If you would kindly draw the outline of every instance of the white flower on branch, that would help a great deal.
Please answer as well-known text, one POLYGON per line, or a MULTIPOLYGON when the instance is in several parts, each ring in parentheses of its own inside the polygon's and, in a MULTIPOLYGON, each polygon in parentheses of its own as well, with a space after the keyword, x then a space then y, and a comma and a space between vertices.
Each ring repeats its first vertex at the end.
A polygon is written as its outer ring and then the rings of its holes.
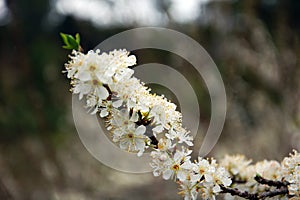
POLYGON ((220 161, 220 165, 224 167, 232 176, 237 176, 236 178, 240 179, 241 180, 245 180, 249 177, 247 171, 244 170, 249 166, 249 164, 253 161, 251 160, 247 160, 245 156, 243 155, 235 155, 231 156, 227 155, 220 161))

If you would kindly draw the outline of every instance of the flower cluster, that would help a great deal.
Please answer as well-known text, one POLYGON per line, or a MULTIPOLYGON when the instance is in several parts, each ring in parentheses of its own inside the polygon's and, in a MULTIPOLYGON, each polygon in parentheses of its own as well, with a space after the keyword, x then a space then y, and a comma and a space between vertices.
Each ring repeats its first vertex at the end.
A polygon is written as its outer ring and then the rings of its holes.
POLYGON ((114 142, 118 144, 121 149, 136 153, 140 157, 146 149, 150 149, 152 158, 150 162, 154 176, 161 176, 166 180, 171 179, 177 182, 180 190, 179 194, 183 195, 185 200, 196 199, 198 195, 204 199, 214 199, 217 194, 226 192, 227 187, 229 193, 235 195, 234 190, 229 190, 239 182, 245 182, 244 187, 251 192, 259 192, 265 190, 267 186, 262 185, 254 179, 258 174, 265 178, 277 181, 286 181, 290 195, 299 197, 300 179, 299 171, 300 167, 300 155, 296 152, 281 163, 274 161, 266 161, 260 162, 255 165, 251 165, 251 160, 247 160, 244 156, 226 156, 218 165, 215 159, 206 159, 199 157, 197 161, 191 162, 191 156, 192 150, 188 149, 193 145, 189 131, 182 126, 182 114, 176 110, 176 105, 172 103, 162 96, 150 93, 150 89, 133 76, 134 71, 130 67, 136 64, 136 57, 125 50, 115 50, 108 53, 102 53, 98 50, 89 52, 86 54, 73 50, 70 61, 65 65, 67 76, 71 81, 71 90, 73 94, 78 94, 80 99, 85 99, 86 105, 91 114, 96 114, 105 120, 107 128, 114 142))
POLYGON ((298 152, 294 151, 293 154, 290 154, 290 157, 286 157, 282 162, 282 175, 285 181, 286 181, 290 183, 288 186, 289 194, 292 195, 299 197, 300 197, 300 155, 298 152))
MULTIPOLYGON (((268 161, 266 160, 251 164, 252 161, 247 159, 242 155, 230 156, 226 155, 220 162, 220 165, 224 167, 230 174, 232 181, 231 187, 235 187, 240 190, 245 191, 245 190, 254 194, 261 193, 265 191, 276 190, 284 188, 288 190, 287 194, 283 195, 279 198, 277 195, 275 199, 287 199, 287 196, 294 197, 300 197, 300 154, 294 150, 293 154, 290 154, 290 157, 285 157, 281 163, 273 160, 268 161)), ((226 199, 232 199, 232 196, 228 195, 227 194, 226 199)))
POLYGON ((72 92, 79 95, 79 99, 86 98, 86 107, 94 114, 99 113, 100 118, 105 118, 107 124, 107 128, 112 136, 112 140, 119 144, 120 148, 132 152, 137 152, 137 156, 141 156, 146 149, 151 147, 151 151, 152 160, 150 164, 153 168, 153 174, 156 176, 162 175, 163 179, 173 179, 179 183, 181 190, 181 194, 185 196, 185 199, 196 199, 198 192, 201 191, 201 195, 205 198, 212 198, 221 191, 220 185, 228 186, 232 183, 226 169, 217 165, 215 160, 209 161, 200 157, 197 162, 191 162, 190 157, 192 151, 187 148, 193 145, 192 138, 189 133, 182 125, 182 117, 180 112, 176 111, 176 105, 170 102, 162 96, 150 93, 150 89, 146 87, 137 78, 133 77, 133 70, 128 68, 136 63, 136 58, 125 50, 115 50, 111 52, 102 54, 98 51, 90 51, 86 54, 75 51, 73 51, 70 61, 65 65, 67 77, 71 79, 72 92))

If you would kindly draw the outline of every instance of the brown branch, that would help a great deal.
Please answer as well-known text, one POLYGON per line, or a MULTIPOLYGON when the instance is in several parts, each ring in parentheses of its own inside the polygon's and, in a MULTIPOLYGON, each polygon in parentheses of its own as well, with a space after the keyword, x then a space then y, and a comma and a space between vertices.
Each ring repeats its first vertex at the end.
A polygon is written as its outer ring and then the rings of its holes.
POLYGON ((244 184, 248 181, 244 180, 238 179, 235 177, 231 178, 232 180, 232 184, 244 184))
POLYGON ((112 92, 108 85, 107 84, 103 84, 103 88, 104 86, 107 90, 109 94, 109 97, 108 95, 107 100, 109 100, 109 102, 112 98, 112 92))
POLYGON ((262 192, 260 194, 256 193, 250 193, 247 191, 241 191, 236 188, 228 188, 221 185, 222 193, 228 193, 232 195, 233 196, 237 196, 252 200, 264 199, 268 197, 274 197, 278 195, 288 195, 288 187, 289 183, 285 181, 275 181, 266 179, 258 175, 256 175, 254 179, 260 184, 268 185, 268 186, 272 187, 276 187, 276 189, 262 192))
POLYGON ((232 195, 233 196, 237 196, 242 197, 246 199, 254 200, 258 200, 257 194, 253 194, 248 192, 249 191, 241 191, 236 188, 229 188, 225 187, 222 185, 220 185, 221 189, 222 189, 222 193, 228 193, 232 195))
POLYGON ((290 184, 289 183, 285 181, 277 181, 269 180, 264 178, 259 175, 256 175, 254 178, 258 183, 270 186, 273 186, 277 188, 286 187, 288 187, 286 186, 290 184))
POLYGON ((288 188, 285 186, 283 186, 283 187, 275 189, 276 190, 263 192, 259 195, 258 194, 258 199, 264 199, 268 197, 273 197, 279 195, 287 195, 288 193, 288 188))
POLYGON ((155 146, 154 147, 156 150, 158 147, 158 142, 157 138, 153 135, 149 137, 151 141, 151 144, 155 146))

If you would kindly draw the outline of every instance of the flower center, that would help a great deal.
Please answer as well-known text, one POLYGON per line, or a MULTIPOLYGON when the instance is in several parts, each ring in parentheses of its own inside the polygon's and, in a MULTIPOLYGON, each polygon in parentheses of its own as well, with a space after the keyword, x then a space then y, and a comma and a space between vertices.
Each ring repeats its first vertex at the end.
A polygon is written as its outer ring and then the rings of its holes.
POLYGON ((161 144, 160 142, 158 145, 158 149, 163 149, 165 144, 163 143, 161 144))
POLYGON ((173 170, 178 171, 180 167, 178 164, 176 164, 172 166, 172 168, 173 170))
POLYGON ((95 79, 92 81, 92 82, 94 86, 95 86, 99 85, 99 81, 95 79))
POLYGON ((204 169, 200 169, 199 172, 200 174, 204 174, 205 170, 204 169))
POLYGON ((131 133, 130 133, 127 135, 129 139, 135 138, 133 137, 135 136, 131 133))
POLYGON ((95 71, 96 69, 97 68, 93 65, 92 64, 89 68, 90 71, 95 71))

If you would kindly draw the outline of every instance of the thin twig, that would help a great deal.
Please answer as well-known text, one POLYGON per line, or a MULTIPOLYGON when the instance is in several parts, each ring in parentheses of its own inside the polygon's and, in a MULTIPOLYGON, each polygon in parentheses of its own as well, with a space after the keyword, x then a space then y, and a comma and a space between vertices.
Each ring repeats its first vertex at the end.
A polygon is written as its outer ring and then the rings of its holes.
POLYGON ((258 183, 270 186, 273 186, 277 188, 286 187, 288 184, 289 186, 289 183, 285 181, 275 181, 266 179, 260 176, 261 175, 256 175, 254 178, 258 183))
POLYGON ((222 193, 228 193, 232 195, 233 196, 239 196, 245 198, 245 199, 256 200, 258 199, 257 194, 253 194, 248 192, 249 191, 240 191, 236 188, 229 188, 225 187, 222 185, 220 185, 221 189, 222 189, 222 193))
POLYGON ((260 184, 268 185, 268 186, 272 187, 276 187, 276 189, 272 190, 265 191, 260 193, 261 194, 255 193, 250 193, 247 191, 241 191, 236 188, 228 188, 221 185, 222 193, 228 193, 232 195, 233 196, 237 196, 252 200, 264 199, 268 197, 273 197, 279 195, 288 195, 288 190, 287 185, 288 187, 289 183, 285 181, 275 181, 266 179, 258 175, 256 175, 254 179, 260 184))
POLYGON ((234 178, 232 178, 232 184, 244 184, 248 181, 239 179, 234 178))
POLYGON ((263 192, 259 195, 258 194, 258 199, 264 199, 268 197, 273 197, 279 195, 287 195, 288 193, 288 188, 285 186, 283 186, 283 187, 275 189, 276 190, 271 191, 263 192))

